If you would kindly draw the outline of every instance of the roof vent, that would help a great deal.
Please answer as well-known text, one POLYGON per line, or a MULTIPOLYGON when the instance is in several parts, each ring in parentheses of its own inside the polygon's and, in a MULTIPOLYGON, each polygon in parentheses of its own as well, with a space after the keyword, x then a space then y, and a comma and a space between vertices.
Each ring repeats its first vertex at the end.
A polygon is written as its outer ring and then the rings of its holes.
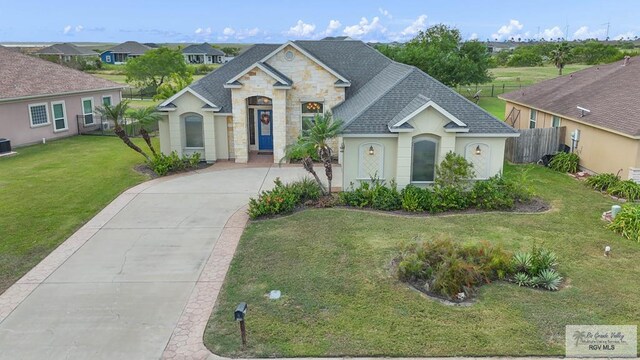
POLYGON ((577 105, 577 109, 581 111, 581 113, 580 117, 583 117, 591 112, 591 111, 585 108, 578 106, 577 105))
POLYGON ((624 61, 623 66, 627 66, 629 64, 631 57, 629 55, 625 55, 627 56, 624 56, 624 61))

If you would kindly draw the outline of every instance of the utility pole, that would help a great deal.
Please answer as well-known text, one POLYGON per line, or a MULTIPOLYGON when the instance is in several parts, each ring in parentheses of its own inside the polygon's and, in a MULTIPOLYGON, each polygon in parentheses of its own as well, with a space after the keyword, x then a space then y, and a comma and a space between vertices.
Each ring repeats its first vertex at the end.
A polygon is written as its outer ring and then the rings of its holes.
POLYGON ((609 34, 610 26, 610 22, 608 22, 601 25, 606 25, 606 36, 605 40, 609 40, 609 34))

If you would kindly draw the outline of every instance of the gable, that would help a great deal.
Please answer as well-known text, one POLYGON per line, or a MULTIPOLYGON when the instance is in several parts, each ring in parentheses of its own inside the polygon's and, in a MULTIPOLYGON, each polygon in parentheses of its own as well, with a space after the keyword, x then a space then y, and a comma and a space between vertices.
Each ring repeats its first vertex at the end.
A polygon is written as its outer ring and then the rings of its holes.
POLYGON ((266 62, 267 65, 291 79, 294 84, 303 82, 308 83, 323 84, 330 83, 335 85, 336 82, 341 80, 334 74, 328 71, 322 66, 292 46, 287 46, 282 49, 270 57, 266 62), (293 54, 293 58, 288 60, 287 56, 288 51, 293 54))

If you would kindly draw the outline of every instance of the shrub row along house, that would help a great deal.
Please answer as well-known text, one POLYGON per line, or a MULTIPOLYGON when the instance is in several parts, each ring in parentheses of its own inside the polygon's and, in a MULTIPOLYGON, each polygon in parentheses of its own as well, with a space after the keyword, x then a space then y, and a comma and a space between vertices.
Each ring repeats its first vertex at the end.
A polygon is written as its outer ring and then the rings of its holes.
POLYGON ((598 173, 620 173, 621 177, 640 181, 640 103, 637 90, 640 83, 640 60, 628 58, 618 62, 589 68, 564 76, 541 82, 535 85, 500 96, 506 101, 506 122, 520 129, 566 126, 566 137, 563 142, 571 147, 580 157, 580 165, 585 170, 598 173))
POLYGON ((94 116, 94 108, 104 103, 115 104, 121 100, 122 85, 47 61, 19 53, 0 46, 0 138, 8 138, 14 146, 25 145, 42 141, 42 139, 52 139, 78 134, 82 128, 96 127, 98 123, 94 116))
POLYGON ((333 148, 343 164, 343 184, 367 180, 374 176, 388 180, 395 179, 401 187, 411 183, 429 183, 434 180, 435 168, 447 152, 454 151, 473 163, 477 178, 488 178, 502 171, 505 139, 518 136, 517 131, 489 114, 451 89, 414 67, 394 62, 363 42, 347 40, 292 41, 283 44, 259 44, 253 46, 231 61, 160 104, 159 110, 165 114, 159 124, 161 148, 164 153, 175 151, 180 155, 198 152, 210 163, 219 159, 233 159, 239 163, 247 163, 252 152, 272 153, 274 163, 284 157, 287 145, 294 143, 303 130, 303 119, 331 111, 336 118, 344 122, 343 132, 333 148))

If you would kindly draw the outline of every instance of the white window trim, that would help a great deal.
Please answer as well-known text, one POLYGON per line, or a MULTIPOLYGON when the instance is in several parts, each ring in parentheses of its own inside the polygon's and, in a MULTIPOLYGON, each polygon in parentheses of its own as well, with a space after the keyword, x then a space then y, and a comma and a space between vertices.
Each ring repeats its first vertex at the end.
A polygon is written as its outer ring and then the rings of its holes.
POLYGON ((93 125, 95 124, 94 103, 94 98, 92 97, 81 98, 81 106, 83 117, 83 125, 93 125), (85 113, 84 103, 87 99, 91 101, 91 113, 85 113), (92 123, 87 123, 86 120, 86 115, 92 115, 91 120, 92 118, 92 123))
POLYGON ((306 118, 313 117, 315 120, 315 116, 318 115, 324 116, 325 112, 325 105, 324 101, 316 101, 311 100, 307 101, 301 101, 300 104, 301 113, 300 124, 300 128, 301 132, 303 130, 304 120, 305 116, 306 118), (306 113, 302 112, 302 107, 305 103, 309 103, 310 102, 318 103, 322 105, 322 112, 320 113, 306 113))
POLYGON ((103 107, 104 105, 104 100, 107 98, 111 99, 110 100, 110 105, 113 105, 113 100, 112 95, 105 95, 101 97, 102 102, 101 102, 103 107))
POLYGON ((183 140, 185 145, 183 149, 186 150, 204 150, 206 146, 198 147, 190 147, 186 146, 187 141, 186 136, 186 118, 190 116, 199 116, 201 120, 202 125, 202 129, 203 145, 204 145, 205 138, 204 127, 204 118, 205 117, 200 114, 196 113, 188 113, 184 115, 183 115, 181 120, 182 122, 182 127, 184 135, 183 136, 183 140))
POLYGON ((30 123, 30 127, 33 128, 41 127, 50 125, 51 123, 50 115, 46 101, 45 103, 41 103, 29 104, 28 106, 30 123), (38 124, 34 124, 33 121, 32 113, 31 109, 32 107, 36 107, 38 106, 44 106, 47 118, 47 122, 46 123, 38 124))
POLYGON ((411 149, 411 156, 410 161, 411 159, 410 176, 410 184, 418 184, 427 185, 434 184, 435 180, 436 174, 435 174, 438 163, 440 152, 440 139, 433 136, 427 135, 420 135, 412 138, 411 149), (422 140, 428 140, 433 142, 436 144, 436 148, 434 160, 434 181, 413 181, 413 167, 414 145, 415 143, 422 140))
POLYGON ((69 127, 68 128, 68 123, 66 107, 64 99, 60 101, 55 101, 51 102, 51 113, 53 128, 54 132, 57 132, 68 131, 69 127), (62 119, 64 120, 64 128, 58 129, 56 129, 56 120, 55 116, 54 105, 58 105, 58 104, 62 105, 63 115, 62 119))
POLYGON ((383 144, 376 142, 367 142, 359 145, 358 149, 359 157, 358 162, 359 160, 358 167, 358 176, 355 180, 371 180, 372 176, 376 175, 377 178, 381 180, 385 180, 384 173, 385 148, 383 144), (361 168, 363 164, 364 150, 365 148, 367 152, 369 147, 374 145, 379 147, 381 152, 381 160, 379 165, 379 169, 377 174, 369 174, 369 178, 360 177, 361 173, 361 168))

